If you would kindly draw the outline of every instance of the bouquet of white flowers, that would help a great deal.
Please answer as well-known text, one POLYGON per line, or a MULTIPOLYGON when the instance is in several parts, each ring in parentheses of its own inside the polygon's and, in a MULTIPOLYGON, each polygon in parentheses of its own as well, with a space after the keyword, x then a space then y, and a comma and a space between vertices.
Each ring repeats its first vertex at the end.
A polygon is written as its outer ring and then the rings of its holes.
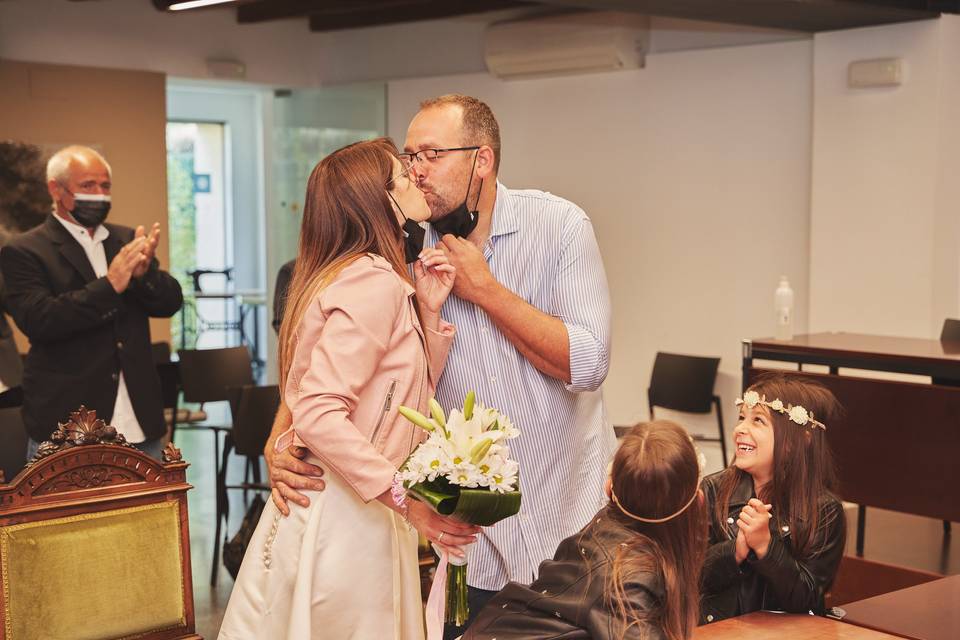
MULTIPOLYGON (((521 498, 519 487, 519 464, 510 458, 508 442, 521 434, 508 417, 491 408, 475 403, 475 394, 471 391, 466 397, 462 411, 453 409, 447 417, 436 400, 430 399, 431 418, 407 407, 400 407, 399 412, 411 422, 429 432, 429 438, 417 447, 398 472, 398 484, 406 494, 427 504, 441 515, 450 516, 471 524, 488 526, 519 512, 521 498)), ((468 615, 465 564, 457 566, 452 561, 446 588, 445 621, 462 626, 468 615)), ((438 568, 438 580, 443 579, 443 572, 438 568)), ((441 558, 441 568, 445 567, 447 558, 441 558)))

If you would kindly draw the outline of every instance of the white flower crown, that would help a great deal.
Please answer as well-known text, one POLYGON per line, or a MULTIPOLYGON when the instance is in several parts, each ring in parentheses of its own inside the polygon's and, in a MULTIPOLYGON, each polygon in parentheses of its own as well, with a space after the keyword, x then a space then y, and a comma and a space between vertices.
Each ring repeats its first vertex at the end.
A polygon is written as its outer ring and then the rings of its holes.
POLYGON ((790 420, 801 426, 808 426, 821 429, 825 431, 826 427, 822 422, 815 420, 812 412, 799 405, 785 405, 780 399, 776 399, 770 402, 766 401, 766 398, 755 391, 748 391, 744 393, 742 398, 738 398, 735 403, 738 406, 743 405, 752 408, 759 404, 763 405, 774 411, 788 416, 790 420))

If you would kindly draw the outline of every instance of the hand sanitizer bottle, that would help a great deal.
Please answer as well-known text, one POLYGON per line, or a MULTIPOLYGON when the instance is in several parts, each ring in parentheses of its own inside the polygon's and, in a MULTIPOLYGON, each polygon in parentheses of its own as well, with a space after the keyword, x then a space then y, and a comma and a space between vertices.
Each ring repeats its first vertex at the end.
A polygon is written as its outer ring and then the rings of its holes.
POLYGON ((794 294, 786 276, 781 276, 778 288, 776 289, 775 296, 776 327, 775 338, 779 340, 791 340, 793 337, 793 316, 794 294))

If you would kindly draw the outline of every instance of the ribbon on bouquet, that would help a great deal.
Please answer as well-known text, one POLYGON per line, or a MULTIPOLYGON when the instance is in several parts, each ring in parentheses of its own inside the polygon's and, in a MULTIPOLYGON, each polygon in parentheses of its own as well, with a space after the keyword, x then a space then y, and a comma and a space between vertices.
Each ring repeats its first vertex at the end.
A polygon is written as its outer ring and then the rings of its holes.
POLYGON ((445 616, 447 573, 448 564, 456 566, 464 566, 467 562, 466 558, 450 557, 448 553, 442 550, 434 544, 433 546, 439 555, 439 562, 431 586, 425 610, 426 626, 426 640, 442 640, 444 631, 445 616))

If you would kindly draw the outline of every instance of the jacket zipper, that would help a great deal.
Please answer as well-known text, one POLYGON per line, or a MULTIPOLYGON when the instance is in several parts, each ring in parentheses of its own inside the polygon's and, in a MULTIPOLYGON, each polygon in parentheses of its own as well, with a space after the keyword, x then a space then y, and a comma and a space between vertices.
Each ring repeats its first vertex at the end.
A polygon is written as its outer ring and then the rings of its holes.
POLYGON ((375 445, 376 444, 377 438, 385 420, 387 414, 392 406, 392 402, 398 382, 398 380, 393 379, 386 395, 381 414, 371 438, 371 443, 375 445))

